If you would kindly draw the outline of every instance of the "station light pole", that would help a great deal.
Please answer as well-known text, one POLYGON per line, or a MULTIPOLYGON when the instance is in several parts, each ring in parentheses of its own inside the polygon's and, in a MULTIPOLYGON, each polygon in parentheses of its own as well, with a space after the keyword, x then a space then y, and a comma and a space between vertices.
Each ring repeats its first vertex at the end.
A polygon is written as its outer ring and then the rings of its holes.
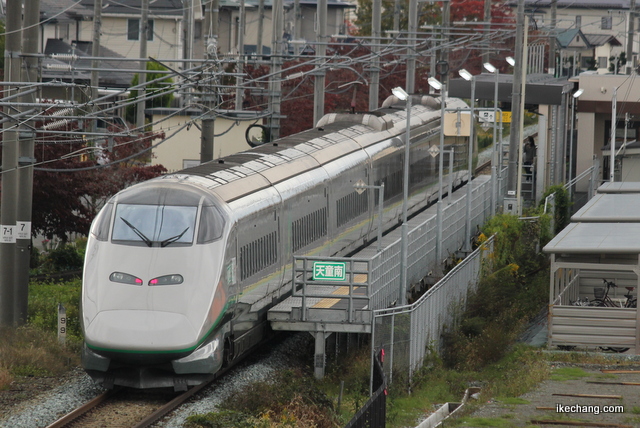
POLYGON ((407 218, 409 191, 409 170, 410 164, 409 160, 410 152, 410 129, 411 107, 411 96, 405 90, 400 87, 392 88, 392 94, 402 101, 406 101, 406 125, 405 148, 404 168, 403 191, 403 200, 402 229, 401 263, 400 294, 399 299, 400 305, 406 305, 406 299, 408 272, 408 223, 407 218))
POLYGON ((443 166, 444 144, 444 124, 446 97, 446 86, 442 83, 433 77, 428 77, 428 84, 433 88, 440 91, 441 95, 440 99, 441 113, 440 139, 439 142, 439 169, 438 190, 437 213, 437 249, 436 251, 437 263, 442 262, 442 235, 443 213, 443 204, 442 206, 443 192, 442 188, 443 182, 443 166))
POLYGON ((466 236, 464 248, 465 252, 471 252, 471 209, 472 187, 473 172, 472 171, 474 139, 475 130, 474 117, 474 113, 475 105, 474 101, 475 95, 475 87, 476 79, 471 73, 464 69, 459 70, 459 75, 464 79, 470 82, 471 86, 470 101, 470 131, 469 138, 468 159, 469 179, 467 185, 466 217, 466 236))
POLYGON ((494 107, 493 140, 492 173, 492 199, 491 213, 495 215, 498 197, 498 188, 499 176, 501 172, 500 161, 502 154, 498 152, 499 146, 497 141, 498 105, 499 70, 490 63, 486 61, 483 65, 488 72, 493 73, 495 77, 494 90, 494 107))

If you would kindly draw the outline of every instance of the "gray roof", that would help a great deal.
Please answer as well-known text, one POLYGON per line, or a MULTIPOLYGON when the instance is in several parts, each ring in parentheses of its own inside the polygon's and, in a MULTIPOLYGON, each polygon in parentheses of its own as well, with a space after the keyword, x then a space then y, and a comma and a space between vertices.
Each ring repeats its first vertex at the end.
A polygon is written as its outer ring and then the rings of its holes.
POLYGON ((621 46, 620 41, 616 37, 612 35, 602 34, 583 34, 591 46, 597 47, 598 46, 603 46, 608 43, 614 46, 621 46))
POLYGON ((640 222, 640 193, 623 194, 619 193, 599 193, 592 198, 579 210, 571 217, 571 222, 597 222, 601 223, 610 222, 640 222))
MULTIPOLYGON (((115 1, 103 0, 103 13, 108 14, 141 14, 141 0, 119 0, 115 1)), ((156 0, 149 3, 149 13, 156 15, 160 15, 183 16, 183 4, 181 0, 156 0)), ((93 12, 94 0, 81 0, 81 6, 89 7, 93 12)))
POLYGON ((640 182, 608 182, 601 185, 597 190, 598 193, 640 193, 640 182))
MULTIPOLYGON (((79 58, 75 61, 75 65, 80 68, 87 68, 91 67, 91 60, 83 59, 83 57, 91 56, 92 42, 78 42, 76 50, 63 41, 58 39, 48 39, 45 48, 44 55, 61 54, 68 54, 75 53, 79 58)), ((83 80, 90 81, 90 73, 86 71, 75 72, 72 76, 68 71, 55 70, 46 68, 48 64, 67 64, 70 62, 45 57, 43 61, 43 80, 49 80, 74 81, 78 82, 83 80)), ((129 72, 99 72, 99 82, 100 86, 111 88, 128 88, 131 84, 133 77, 133 73, 129 72)), ((111 59, 101 60, 100 67, 104 69, 131 69, 136 66, 131 62, 117 60, 124 57, 109 49, 100 45, 100 56, 111 59)))
POLYGON ((640 254, 640 223, 571 223, 557 235, 542 250, 547 253, 594 254, 640 254))
POLYGON ((50 23, 63 22, 69 22, 78 20, 89 19, 93 13, 93 5, 89 8, 80 4, 76 1, 70 0, 40 0, 40 20, 41 22, 45 21, 50 23))

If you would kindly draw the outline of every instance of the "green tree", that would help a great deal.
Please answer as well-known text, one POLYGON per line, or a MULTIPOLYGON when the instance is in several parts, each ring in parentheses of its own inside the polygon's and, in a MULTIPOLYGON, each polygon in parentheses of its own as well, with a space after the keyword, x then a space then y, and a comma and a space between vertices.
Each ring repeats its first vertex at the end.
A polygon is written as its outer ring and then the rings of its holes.
MULTIPOLYGON (((153 82, 146 85, 146 95, 148 99, 145 104, 145 108, 164 107, 169 107, 174 97, 172 92, 166 90, 173 85, 173 80, 169 77, 161 80, 155 81, 156 79, 160 79, 165 75, 166 67, 154 62, 147 62, 147 71, 156 71, 156 73, 147 73, 146 78, 146 82, 153 82), (159 97, 155 95, 162 93, 159 97)), ((132 123, 137 123, 137 105, 133 104, 126 107, 126 120, 132 123)), ((139 90, 130 90, 129 100, 135 100, 138 96, 139 90)), ((139 81, 139 76, 137 73, 132 80, 132 87, 138 86, 139 81)))

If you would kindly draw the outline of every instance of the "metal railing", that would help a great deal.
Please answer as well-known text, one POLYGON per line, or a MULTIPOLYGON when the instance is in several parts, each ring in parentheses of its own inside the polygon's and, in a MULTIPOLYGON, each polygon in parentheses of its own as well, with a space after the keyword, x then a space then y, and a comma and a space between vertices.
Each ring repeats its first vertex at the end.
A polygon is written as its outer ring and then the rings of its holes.
POLYGON ((384 370, 390 385, 393 381, 394 371, 406 372, 410 382, 414 372, 422 366, 426 354, 430 348, 437 352, 442 349, 441 337, 446 328, 453 326, 456 315, 465 308, 468 293, 475 290, 479 281, 481 269, 491 258, 487 256, 493 252, 494 237, 492 237, 476 249, 414 303, 405 306, 374 311, 372 330, 372 357, 378 349, 386 349, 388 362, 384 370))

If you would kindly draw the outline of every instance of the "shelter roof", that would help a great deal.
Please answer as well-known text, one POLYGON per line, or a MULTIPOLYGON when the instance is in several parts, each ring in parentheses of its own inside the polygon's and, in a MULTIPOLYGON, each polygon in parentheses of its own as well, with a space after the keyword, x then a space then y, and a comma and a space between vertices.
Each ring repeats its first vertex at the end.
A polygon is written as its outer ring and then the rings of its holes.
POLYGON ((598 255, 603 254, 640 254, 640 240, 636 237, 640 236, 640 223, 571 223, 550 241, 542 250, 547 253, 590 254, 598 255))
POLYGON ((621 193, 599 193, 592 198, 579 210, 571 217, 571 222, 640 222, 640 193, 623 194, 621 193))

